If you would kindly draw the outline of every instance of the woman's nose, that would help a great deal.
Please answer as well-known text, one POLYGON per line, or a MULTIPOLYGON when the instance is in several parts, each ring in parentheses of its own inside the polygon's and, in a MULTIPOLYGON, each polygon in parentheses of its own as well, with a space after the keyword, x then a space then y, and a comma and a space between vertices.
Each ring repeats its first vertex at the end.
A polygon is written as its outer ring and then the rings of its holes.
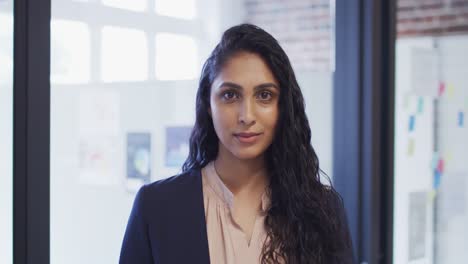
POLYGON ((239 115, 239 122, 242 124, 247 125, 251 125, 255 124, 256 120, 255 115, 255 102, 252 102, 252 100, 245 100, 240 104, 239 115))

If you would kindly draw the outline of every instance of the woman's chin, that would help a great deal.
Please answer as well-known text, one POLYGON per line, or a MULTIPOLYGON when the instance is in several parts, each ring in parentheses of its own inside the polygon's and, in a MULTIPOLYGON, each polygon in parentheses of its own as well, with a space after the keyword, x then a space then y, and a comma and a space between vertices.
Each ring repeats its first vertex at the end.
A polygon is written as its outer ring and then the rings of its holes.
POLYGON ((245 149, 241 150, 238 150, 232 153, 240 160, 249 160, 258 158, 263 152, 253 149, 245 149))

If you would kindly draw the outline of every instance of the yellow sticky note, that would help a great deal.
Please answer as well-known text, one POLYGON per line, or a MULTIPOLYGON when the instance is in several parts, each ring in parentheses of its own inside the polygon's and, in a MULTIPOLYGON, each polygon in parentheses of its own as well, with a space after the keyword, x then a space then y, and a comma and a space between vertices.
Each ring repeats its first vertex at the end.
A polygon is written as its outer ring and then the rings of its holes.
POLYGON ((448 96, 449 98, 453 98, 455 92, 455 88, 454 88, 453 84, 449 84, 447 90, 448 96))
POLYGON ((428 197, 430 202, 432 202, 435 198, 437 195, 437 191, 433 189, 432 190, 428 192, 428 197))
POLYGON ((415 145, 414 140, 413 138, 410 138, 408 144, 408 152, 407 152, 409 156, 413 156, 414 152, 415 145))

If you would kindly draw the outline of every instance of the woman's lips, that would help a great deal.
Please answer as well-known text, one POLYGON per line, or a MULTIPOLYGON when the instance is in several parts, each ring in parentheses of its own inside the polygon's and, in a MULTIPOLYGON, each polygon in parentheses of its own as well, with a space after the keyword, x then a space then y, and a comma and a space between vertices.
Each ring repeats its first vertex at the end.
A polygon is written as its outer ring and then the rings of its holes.
POLYGON ((238 133, 233 135, 242 143, 253 143, 258 140, 259 136, 260 138, 261 133, 238 133))

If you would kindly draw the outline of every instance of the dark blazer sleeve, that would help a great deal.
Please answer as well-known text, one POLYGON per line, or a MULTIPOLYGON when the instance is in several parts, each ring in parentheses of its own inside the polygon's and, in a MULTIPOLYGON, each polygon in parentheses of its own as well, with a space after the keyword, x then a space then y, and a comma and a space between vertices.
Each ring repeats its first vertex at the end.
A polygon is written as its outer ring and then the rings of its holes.
POLYGON ((138 192, 134 201, 133 207, 130 215, 125 233, 121 250, 119 264, 150 264, 154 263, 151 249, 150 240, 148 234, 148 227, 147 218, 145 218, 145 191, 146 186, 142 186, 138 192))

